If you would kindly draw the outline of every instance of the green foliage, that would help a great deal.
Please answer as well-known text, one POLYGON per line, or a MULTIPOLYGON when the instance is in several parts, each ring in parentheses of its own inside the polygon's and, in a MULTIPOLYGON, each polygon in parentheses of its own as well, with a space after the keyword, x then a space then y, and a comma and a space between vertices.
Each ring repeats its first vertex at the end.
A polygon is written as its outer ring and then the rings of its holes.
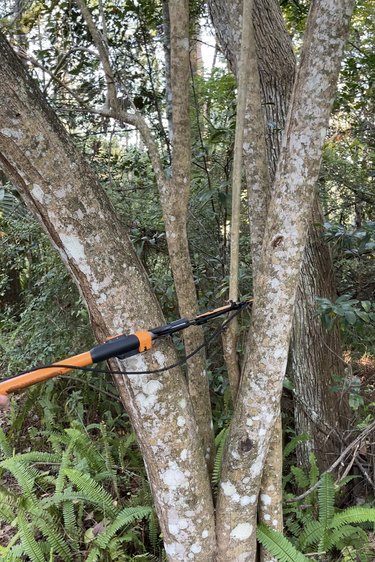
POLYGON ((277 558, 281 562, 308 562, 310 559, 305 556, 300 552, 298 552, 291 542, 281 534, 263 524, 258 526, 257 533, 257 538, 267 551, 277 558))
POLYGON ((215 438, 215 442, 216 452, 213 470, 211 480, 213 485, 218 485, 220 480, 221 475, 222 461, 224 449, 229 430, 229 428, 225 426, 218 434, 215 438))
MULTIPOLYGON (((303 555, 308 555, 311 561, 311 551, 323 554, 327 556, 339 552, 344 556, 348 549, 354 550, 358 560, 362 562, 370 562, 372 556, 368 544, 368 534, 361 526, 361 524, 375 523, 375 509, 367 507, 352 507, 341 510, 335 510, 335 501, 338 490, 345 485, 345 481, 336 487, 331 473, 325 473, 320 480, 318 490, 318 499, 316 503, 316 494, 312 491, 303 501, 303 509, 298 502, 293 503, 293 495, 289 498, 292 503, 286 506, 285 512, 286 518, 286 526, 292 538, 283 537, 280 533, 262 526, 258 539, 279 561, 292 560, 298 560, 297 554, 289 548, 297 549, 298 556, 303 556, 302 561, 307 558, 303 555), (292 558, 284 558, 288 555, 292 558)), ((297 469, 293 472, 298 483, 303 484, 309 488, 314 485, 317 477, 316 469, 313 465, 309 477, 302 471, 297 469)))
MULTIPOLYGON (((50 441, 54 450, 58 440, 60 453, 37 451, 9 456, 0 463, 1 474, 15 479, 20 491, 11 492, 4 489, 0 490, 0 519, 16 528, 15 540, 0 549, 3 562, 8 562, 18 556, 27 555, 31 562, 44 562, 54 556, 63 562, 79 561, 84 559, 101 560, 133 560, 132 554, 143 551, 147 560, 147 547, 141 539, 143 532, 148 528, 139 522, 155 517, 151 505, 127 505, 119 502, 118 497, 112 495, 114 478, 122 497, 127 497, 131 486, 131 472, 122 470, 118 457, 120 449, 112 434, 102 431, 97 432, 95 423, 91 435, 83 428, 76 424, 62 433, 51 436, 50 441), (109 457, 113 460, 109 468, 108 463, 109 457)), ((156 553, 159 549, 155 521, 149 547, 156 553)), ((9 453, 11 448, 5 437, 2 441, 2 449, 9 453)), ((131 493, 133 503, 138 498, 131 493)))

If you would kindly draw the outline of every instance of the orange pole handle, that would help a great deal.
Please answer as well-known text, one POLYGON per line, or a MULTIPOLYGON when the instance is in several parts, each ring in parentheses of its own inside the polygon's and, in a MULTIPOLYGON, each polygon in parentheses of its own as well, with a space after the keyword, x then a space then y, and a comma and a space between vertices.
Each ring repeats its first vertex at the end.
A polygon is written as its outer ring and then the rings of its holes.
POLYGON ((34 384, 39 383, 67 372, 71 371, 72 369, 68 367, 61 367, 61 365, 71 365, 79 367, 84 367, 93 364, 91 352, 85 352, 78 355, 67 358, 55 363, 58 367, 53 366, 39 369, 21 374, 15 377, 0 382, 0 395, 4 395, 30 386, 34 384))

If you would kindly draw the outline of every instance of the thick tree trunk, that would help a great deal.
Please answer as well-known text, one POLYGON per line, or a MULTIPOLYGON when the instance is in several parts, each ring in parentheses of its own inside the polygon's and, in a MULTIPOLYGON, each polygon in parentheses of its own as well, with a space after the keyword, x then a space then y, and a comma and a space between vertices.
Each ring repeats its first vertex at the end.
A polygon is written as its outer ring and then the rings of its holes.
POLYGON ((307 464, 310 451, 314 452, 317 458, 319 469, 326 470, 336 459, 341 447, 341 441, 337 438, 337 434, 342 435, 343 430, 347 428, 349 415, 348 409, 347 396, 331 391, 335 384, 334 376, 343 375, 344 362, 341 357, 341 350, 338 329, 326 332, 316 311, 316 296, 326 297, 332 300, 336 299, 336 291, 332 260, 329 248, 322 236, 320 229, 316 225, 323 223, 323 217, 319 202, 316 197, 313 212, 313 223, 310 227, 302 271, 305 281, 299 284, 289 358, 289 369, 294 382, 296 402, 295 407, 296 426, 298 434, 307 433, 312 437, 308 442, 301 443, 297 449, 297 455, 301 464, 307 464))
MULTIPOLYGON (((189 58, 189 14, 187 1, 169 0, 164 4, 164 11, 168 10, 165 21, 166 29, 170 36, 170 49, 167 53, 167 79, 171 79, 166 89, 171 95, 172 109, 171 120, 169 124, 173 150, 171 179, 166 178, 155 141, 143 117, 134 107, 131 114, 122 111, 117 98, 115 75, 111 66, 107 44, 98 30, 85 0, 76 0, 88 26, 101 60, 107 84, 107 97, 109 105, 109 115, 114 118, 135 125, 141 133, 149 154, 158 186, 165 225, 169 256, 181 316, 191 317, 197 315, 197 300, 187 239, 187 209, 190 190, 191 158, 189 86, 190 71, 189 58)), ((188 365, 188 387, 192 401, 202 445, 208 466, 212 466, 214 455, 214 446, 208 380, 206 371, 205 354, 203 349, 188 365)), ((184 333, 185 354, 189 354, 204 343, 202 327, 197 327, 189 333, 184 333)))
MULTIPOLYGON (((308 428, 312 441, 297 450, 300 463, 307 464, 310 450, 316 451, 320 468, 324 469, 328 465, 323 451, 338 456, 341 444, 330 435, 327 440, 327 430, 323 435, 321 429, 332 425, 332 411, 341 408, 342 414, 337 430, 346 428, 347 409, 344 404, 339 403, 340 397, 326 390, 334 374, 343 375, 344 364, 341 360, 341 350, 339 334, 336 327, 330 334, 323 331, 316 311, 315 298, 324 295, 336 296, 332 262, 327 244, 321 238, 319 225, 323 222, 321 213, 315 210, 313 223, 310 227, 310 235, 302 268, 295 323, 291 346, 290 362, 288 370, 295 383, 298 399, 295 404, 296 434, 304 433, 308 428), (327 353, 323 354, 314 346, 319 338, 327 353), (305 330, 303 346, 301 340, 300 329, 303 325, 305 330), (311 394, 314 388, 317 394, 311 403, 311 394), (319 425, 316 416, 311 414, 315 411, 319 414, 319 425), (323 252, 326 259, 322 260, 318 252, 323 252), (320 408, 315 409, 317 401, 321 401, 320 408), (318 352, 314 358, 314 349, 318 352), (312 410, 309 415, 310 402, 312 410)), ((260 80, 264 113, 269 172, 272 181, 274 177, 280 152, 280 144, 295 75, 295 59, 280 9, 275 0, 255 0, 254 23, 260 80)), ((259 136, 259 110, 252 105, 248 109, 246 126, 248 133, 248 138, 244 145, 246 173, 248 180, 252 252, 254 267, 261 250, 265 221, 271 194, 263 189, 267 183, 262 165, 261 141, 253 144, 248 140, 250 135, 259 136)), ((214 24, 221 46, 235 72, 238 66, 239 40, 236 30, 240 24, 242 0, 235 0, 229 4, 218 0, 209 0, 214 24)), ((251 88, 258 88, 254 80, 251 88)), ((318 209, 319 205, 317 201, 313 209, 318 209)), ((250 93, 249 99, 255 99, 250 93)))
MULTIPOLYGON (((146 275, 134 252, 127 234, 115 215, 97 180, 80 155, 30 79, 4 38, 0 35, 0 165, 18 189, 26 203, 41 222, 75 280, 87 304, 95 333, 99 341, 108 336, 127 330, 145 329, 163 323, 162 314, 152 292, 146 275)), ((178 368, 161 375, 115 376, 122 401, 134 426, 147 468, 169 560, 173 562, 191 560, 205 562, 212 560, 214 548, 214 530, 213 509, 210 484, 190 400, 184 378, 178 368)), ((173 347, 165 340, 152 352, 131 359, 118 365, 131 370, 152 369, 175 362, 173 347)))
MULTIPOLYGON (((226 562, 230 551, 233 560, 252 562, 256 556, 255 536, 257 517, 256 503, 260 487, 263 468, 273 428, 279 413, 279 404, 287 361, 297 289, 307 236, 307 226, 311 222, 315 185, 319 170, 323 143, 331 109, 344 46, 348 30, 353 3, 347 0, 316 0, 311 8, 296 81, 290 107, 280 160, 277 170, 267 221, 258 276, 258 291, 253 313, 253 321, 248 341, 248 350, 223 464, 222 478, 217 507, 218 562, 226 562)), ((271 514, 277 506, 272 506, 272 497, 264 494, 259 498, 271 514)))

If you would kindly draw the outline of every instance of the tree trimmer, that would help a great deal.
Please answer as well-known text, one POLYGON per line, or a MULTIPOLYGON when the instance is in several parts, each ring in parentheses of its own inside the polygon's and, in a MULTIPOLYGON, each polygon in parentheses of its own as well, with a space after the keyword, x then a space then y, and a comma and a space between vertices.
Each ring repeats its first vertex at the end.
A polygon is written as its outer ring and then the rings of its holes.
MULTIPOLYGON (((151 349, 153 340, 162 337, 167 336, 192 326, 199 326, 215 318, 233 311, 239 312, 249 305, 251 301, 232 302, 227 305, 201 314, 192 319, 181 318, 170 323, 145 331, 137 331, 133 334, 128 335, 122 334, 110 337, 105 342, 94 347, 90 350, 64 359, 53 364, 37 367, 2 380, 0 384, 0 395, 5 395, 63 374, 74 369, 80 369, 112 358, 125 359, 137 354, 142 353, 151 349)), ((165 368, 158 371, 169 369, 165 368)))

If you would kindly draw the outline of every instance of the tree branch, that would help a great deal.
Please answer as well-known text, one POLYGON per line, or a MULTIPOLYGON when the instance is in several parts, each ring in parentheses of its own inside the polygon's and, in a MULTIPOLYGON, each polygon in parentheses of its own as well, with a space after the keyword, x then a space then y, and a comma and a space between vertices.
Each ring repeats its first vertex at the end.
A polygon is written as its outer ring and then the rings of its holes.
POLYGON ((95 45, 98 51, 105 75, 107 87, 108 104, 110 108, 114 109, 118 106, 118 102, 116 88, 116 84, 113 72, 109 58, 108 46, 107 45, 106 40, 96 26, 91 14, 84 0, 75 0, 85 20, 95 45))

